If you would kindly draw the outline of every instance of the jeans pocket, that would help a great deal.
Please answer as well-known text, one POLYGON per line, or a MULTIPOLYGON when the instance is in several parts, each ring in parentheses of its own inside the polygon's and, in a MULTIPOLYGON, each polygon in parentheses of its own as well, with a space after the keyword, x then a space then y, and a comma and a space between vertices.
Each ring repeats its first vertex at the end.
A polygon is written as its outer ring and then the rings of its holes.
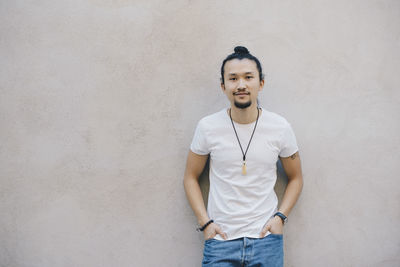
POLYGON ((277 238, 283 238, 283 234, 274 234, 272 233, 267 236, 269 236, 277 238))
POLYGON ((214 238, 209 238, 211 239, 207 239, 203 242, 208 243, 209 243, 215 240, 214 238))

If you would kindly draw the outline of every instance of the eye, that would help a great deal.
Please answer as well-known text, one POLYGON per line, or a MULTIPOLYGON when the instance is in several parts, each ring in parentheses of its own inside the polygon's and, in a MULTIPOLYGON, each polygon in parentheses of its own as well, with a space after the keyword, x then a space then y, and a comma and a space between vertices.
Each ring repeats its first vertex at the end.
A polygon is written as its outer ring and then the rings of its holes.
POLYGON ((254 77, 252 76, 246 76, 246 79, 252 79, 254 77))
POLYGON ((233 81, 237 79, 235 77, 231 77, 231 78, 228 79, 231 80, 233 81))

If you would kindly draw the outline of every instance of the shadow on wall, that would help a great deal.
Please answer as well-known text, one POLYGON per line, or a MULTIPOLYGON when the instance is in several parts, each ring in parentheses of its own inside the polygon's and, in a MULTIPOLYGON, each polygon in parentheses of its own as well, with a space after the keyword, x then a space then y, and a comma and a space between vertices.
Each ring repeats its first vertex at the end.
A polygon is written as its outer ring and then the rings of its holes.
MULTIPOLYGON (((280 160, 278 160, 277 165, 277 179, 276 184, 274 189, 277 195, 279 203, 278 208, 280 204, 288 181, 287 176, 284 170, 280 160)), ((202 173, 199 178, 199 182, 201 190, 205 205, 207 207, 208 200, 209 186, 210 186, 209 179, 209 157, 206 164, 206 165, 202 173)))
POLYGON ((209 181, 209 166, 210 158, 209 156, 206 164, 204 168, 202 173, 199 178, 199 183, 203 198, 204 199, 205 207, 207 207, 208 201, 208 196, 210 184, 209 181))

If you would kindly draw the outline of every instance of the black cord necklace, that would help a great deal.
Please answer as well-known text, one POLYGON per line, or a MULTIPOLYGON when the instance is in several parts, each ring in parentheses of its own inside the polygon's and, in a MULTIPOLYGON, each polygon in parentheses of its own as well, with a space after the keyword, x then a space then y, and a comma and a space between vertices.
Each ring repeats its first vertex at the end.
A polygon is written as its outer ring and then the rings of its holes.
POLYGON ((259 108, 257 108, 258 114, 257 112, 257 117, 255 125, 250 139, 245 152, 244 152, 239 139, 231 114, 231 107, 229 110, 229 114, 234 131, 240 147, 243 157, 242 174, 245 175, 246 175, 247 172, 246 167, 246 155, 248 150, 254 134, 256 129, 259 117, 259 108))

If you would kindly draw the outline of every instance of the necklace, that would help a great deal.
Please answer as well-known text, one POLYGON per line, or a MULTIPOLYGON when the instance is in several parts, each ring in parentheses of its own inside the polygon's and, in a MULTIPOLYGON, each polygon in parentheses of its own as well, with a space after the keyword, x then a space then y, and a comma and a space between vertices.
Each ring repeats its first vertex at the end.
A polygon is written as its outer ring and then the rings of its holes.
POLYGON ((248 150, 254 134, 256 129, 259 117, 259 108, 257 108, 258 114, 257 112, 257 117, 255 125, 251 136, 245 152, 244 152, 239 139, 231 114, 231 109, 229 109, 229 114, 234 131, 237 139, 243 156, 242 175, 246 175, 247 174, 246 165, 246 155, 248 150))

